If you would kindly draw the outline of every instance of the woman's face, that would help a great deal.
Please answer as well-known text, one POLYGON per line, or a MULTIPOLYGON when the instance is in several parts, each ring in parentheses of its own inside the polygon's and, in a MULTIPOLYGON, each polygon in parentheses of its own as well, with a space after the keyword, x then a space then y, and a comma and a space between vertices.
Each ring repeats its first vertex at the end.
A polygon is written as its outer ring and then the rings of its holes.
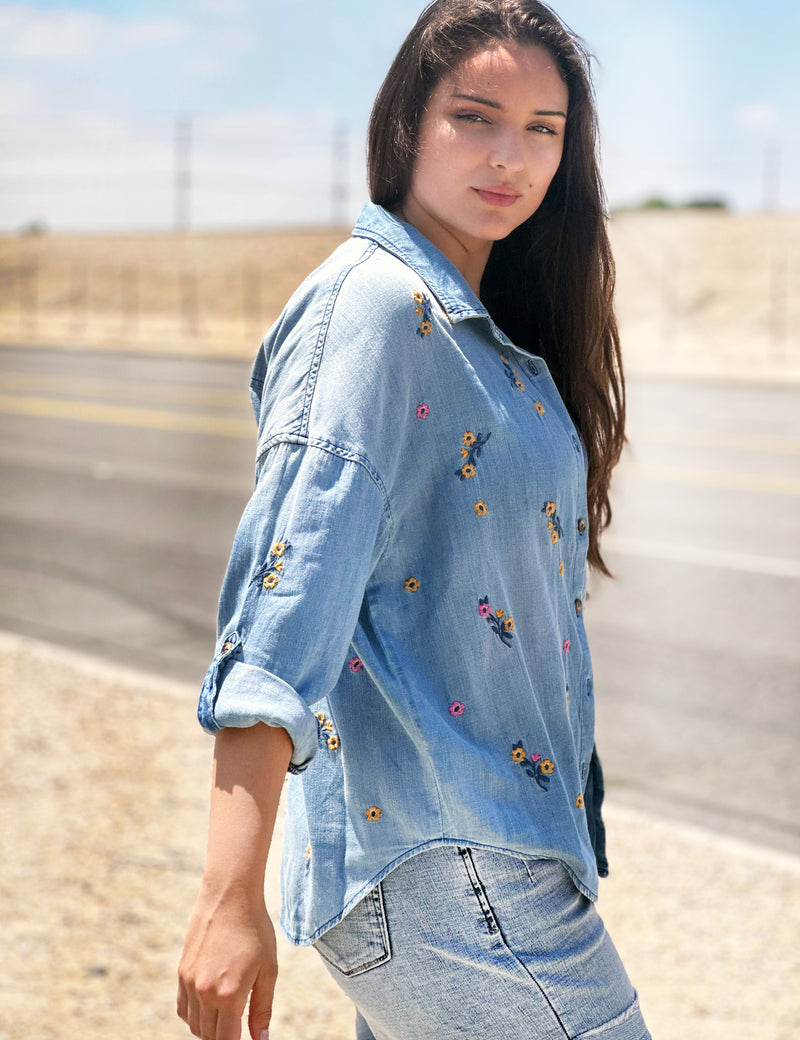
POLYGON ((541 46, 498 43, 467 58, 453 74, 442 79, 432 93, 420 126, 418 153, 413 168, 409 192, 402 206, 402 216, 425 234, 464 274, 478 264, 481 274, 493 242, 504 237, 530 217, 540 205, 561 161, 569 93, 551 53, 541 46))

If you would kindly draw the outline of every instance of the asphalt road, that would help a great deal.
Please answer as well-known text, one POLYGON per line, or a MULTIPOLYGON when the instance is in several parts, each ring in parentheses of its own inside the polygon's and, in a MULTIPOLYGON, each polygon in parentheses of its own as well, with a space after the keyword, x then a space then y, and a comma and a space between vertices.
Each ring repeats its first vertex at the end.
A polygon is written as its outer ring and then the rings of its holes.
MULTIPOLYGON (((586 613, 596 672, 598 739, 611 798, 800 854, 800 641, 796 636, 800 607, 800 389, 662 380, 629 382, 629 447, 614 482, 615 519, 606 539, 606 555, 616 580, 594 580, 586 613)), ((247 391, 248 364, 0 348, 0 627, 87 651, 112 660, 199 684, 213 648, 216 600, 235 527, 252 485, 254 429, 247 391)))

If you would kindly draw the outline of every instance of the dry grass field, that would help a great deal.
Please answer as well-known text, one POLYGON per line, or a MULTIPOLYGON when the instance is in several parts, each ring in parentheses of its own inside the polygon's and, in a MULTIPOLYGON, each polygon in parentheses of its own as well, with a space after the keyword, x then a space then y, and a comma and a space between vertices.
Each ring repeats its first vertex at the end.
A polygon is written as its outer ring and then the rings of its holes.
MULTIPOLYGON (((191 356, 252 357, 259 340, 295 286, 346 236, 346 230, 196 234, 0 236, 0 342, 45 344, 94 349, 126 349, 191 356)), ((619 213, 610 224, 618 271, 617 303, 628 370, 779 379, 800 377, 800 216, 749 216, 697 211, 619 213)))

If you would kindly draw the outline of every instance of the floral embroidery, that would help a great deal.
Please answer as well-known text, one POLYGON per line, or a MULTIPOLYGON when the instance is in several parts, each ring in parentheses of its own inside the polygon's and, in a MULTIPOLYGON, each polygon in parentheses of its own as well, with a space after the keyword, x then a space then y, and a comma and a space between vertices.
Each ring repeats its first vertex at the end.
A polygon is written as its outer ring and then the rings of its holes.
POLYGON ((432 330, 432 314, 430 304, 423 292, 415 291, 413 297, 415 304, 415 311, 417 315, 421 319, 417 334, 421 337, 425 338, 432 330))
POLYGON ((365 814, 368 820, 372 821, 376 821, 380 819, 382 813, 382 809, 376 806, 371 806, 366 809, 365 814))
POLYGON ((540 416, 544 416, 546 411, 543 405, 537 400, 534 405, 536 411, 540 416))
POLYGON ((569 710, 571 698, 569 688, 566 688, 566 699, 567 709, 569 710))
POLYGON ((464 446, 460 450, 461 457, 467 460, 455 473, 461 480, 470 479, 477 473, 477 461, 490 437, 491 433, 484 434, 467 431, 462 435, 462 442, 464 446))
POLYGON ((474 510, 478 516, 483 516, 487 515, 488 509, 487 504, 482 500, 480 500, 474 504, 474 510))
POLYGON ((462 702, 457 701, 453 701, 448 708, 449 714, 454 717, 458 717, 464 714, 465 706, 462 702))
POLYGON ((269 565, 263 577, 262 582, 263 587, 267 590, 272 590, 278 585, 283 568, 283 560, 281 559, 291 547, 289 542, 282 540, 274 544, 271 551, 271 557, 269 565))
POLYGON ((424 403, 417 406, 416 411, 416 417, 422 420, 426 419, 430 413, 430 407, 424 403))
POLYGON ((312 853, 312 847, 309 843, 306 847, 305 852, 305 856, 306 860, 310 860, 312 853))
POLYGON ((505 374, 520 392, 525 392, 525 386, 519 378, 517 371, 511 366, 507 358, 503 355, 500 356, 503 363, 505 374))
POLYGON ((363 669, 363 662, 357 657, 352 657, 349 662, 349 667, 352 672, 358 672, 363 669))
POLYGON ((535 780, 538 786, 545 791, 549 790, 548 786, 555 767, 553 760, 543 759, 540 753, 530 754, 530 763, 521 741, 512 746, 511 756, 514 761, 521 765, 528 776, 535 780))
POLYGON ((330 750, 338 750, 340 746, 340 741, 338 735, 332 734, 327 741, 327 745, 330 750))
POLYGON ((405 590, 411 592, 415 592, 419 590, 422 584, 414 577, 409 577, 404 583, 405 590))
POLYGON ((584 796, 580 793, 575 800, 575 804, 578 809, 584 809, 584 796))
POLYGON ((570 649, 571 643, 569 637, 563 641, 563 652, 568 653, 570 649))
POLYGON ((325 731, 329 732, 333 730, 333 724, 332 720, 328 720, 325 725, 324 730, 325 728, 325 731))
POLYGON ((548 519, 548 530, 550 531, 551 541, 554 545, 558 542, 563 532, 560 520, 557 514, 555 502, 545 502, 542 511, 548 519))
POLYGON ((506 646, 510 646, 515 626, 513 617, 505 617, 505 611, 499 610, 492 614, 491 608, 488 602, 488 596, 479 600, 478 611, 480 616, 486 619, 494 632, 506 646))
POLYGON ((320 724, 320 725, 324 725, 326 721, 326 716, 324 712, 318 711, 315 716, 320 724))
POLYGON ((564 577, 564 564, 563 560, 559 562, 559 572, 560 576, 564 577))

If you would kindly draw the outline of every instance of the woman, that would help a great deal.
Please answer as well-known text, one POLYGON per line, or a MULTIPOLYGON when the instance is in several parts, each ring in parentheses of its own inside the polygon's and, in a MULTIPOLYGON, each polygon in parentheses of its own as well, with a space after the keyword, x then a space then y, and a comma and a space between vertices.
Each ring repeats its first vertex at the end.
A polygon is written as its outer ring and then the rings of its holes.
POLYGON ((250 381, 259 427, 256 488, 240 524, 221 596, 218 649, 200 696, 200 720, 216 737, 208 859, 180 968, 178 1011, 196 1036, 234 1039, 249 994, 251 1036, 266 1036, 276 972, 274 937, 263 903, 264 868, 284 771, 292 775, 284 846, 282 928, 296 944, 314 944, 334 978, 357 1005, 359 1039, 573 1037, 638 1040, 648 1037, 633 989, 593 906, 599 874, 605 873, 590 661, 582 621, 587 562, 604 572, 598 537, 610 516, 607 486, 623 442, 623 382, 611 300, 613 276, 595 156, 595 118, 586 54, 550 10, 534 0, 437 0, 422 15, 398 54, 374 105, 368 146, 371 197, 350 239, 302 285, 262 344, 250 381))

